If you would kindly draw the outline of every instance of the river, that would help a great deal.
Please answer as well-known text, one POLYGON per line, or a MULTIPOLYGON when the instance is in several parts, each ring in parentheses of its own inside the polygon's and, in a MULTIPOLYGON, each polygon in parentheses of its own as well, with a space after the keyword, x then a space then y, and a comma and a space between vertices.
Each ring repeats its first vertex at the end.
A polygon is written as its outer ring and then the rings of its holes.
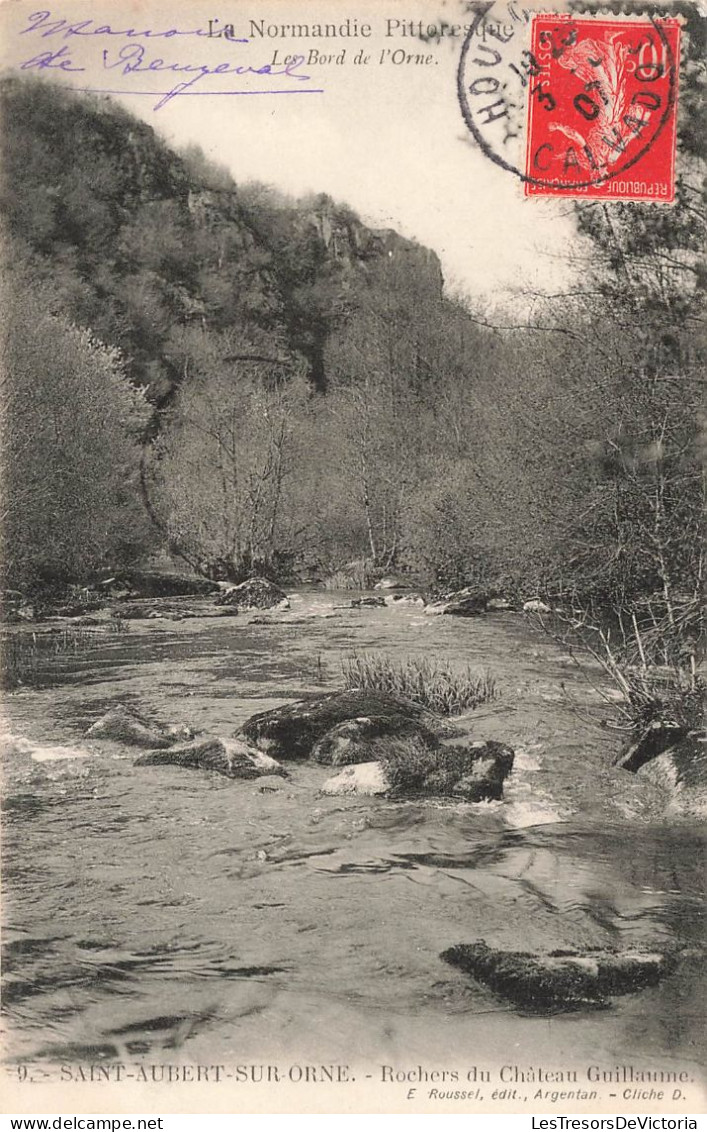
POLYGON ((610 766, 620 738, 600 721, 611 713, 598 691, 601 673, 581 670, 517 614, 462 619, 427 616, 415 607, 349 609, 351 594, 296 593, 290 613, 206 620, 136 622, 102 647, 57 660, 43 687, 8 693, 4 804, 5 1012, 11 1061, 236 1063, 278 1060, 376 1065, 567 1065, 626 1065, 698 1071, 704 995, 697 956, 703 937, 704 839, 695 824, 664 821, 658 787, 610 766), (381 650, 400 658, 416 653, 482 666, 496 676, 500 696, 474 713, 479 738, 503 738, 518 751, 505 803, 393 802, 382 799, 324 797, 317 792, 331 769, 292 763, 290 778, 270 788, 171 766, 134 767, 135 749, 81 738, 89 724, 115 703, 131 703, 163 720, 229 736, 251 713, 340 684, 340 659, 354 651, 381 650), (596 946, 683 949, 677 971, 655 988, 616 999, 610 1009, 544 1017, 523 1015, 439 958, 446 947, 478 939, 494 946, 543 950, 596 946), (51 757, 58 744, 76 757, 51 757))

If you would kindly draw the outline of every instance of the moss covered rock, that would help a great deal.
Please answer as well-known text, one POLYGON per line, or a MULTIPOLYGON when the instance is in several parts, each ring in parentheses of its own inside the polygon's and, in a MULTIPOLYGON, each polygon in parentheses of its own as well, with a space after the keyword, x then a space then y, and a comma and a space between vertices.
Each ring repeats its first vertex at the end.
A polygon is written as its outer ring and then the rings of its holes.
POLYGON ((419 705, 389 693, 357 690, 325 694, 252 716, 239 732, 249 743, 283 761, 314 757, 320 762, 331 763, 337 758, 335 765, 371 760, 363 745, 388 736, 402 737, 414 735, 431 744, 442 735, 455 735, 455 729, 419 705), (360 748, 356 755, 356 742, 360 748))
POLYGON ((557 951, 545 955, 494 949, 481 940, 474 943, 455 946, 444 952, 440 958, 464 971, 498 995, 524 1010, 534 1013, 550 1013, 601 1008, 608 1005, 611 997, 639 991, 656 984, 673 968, 674 960, 671 956, 658 952, 591 950, 583 952, 557 951))
POLYGON ((503 785, 513 766, 514 752, 508 747, 496 741, 480 741, 463 744, 442 743, 429 747, 416 740, 394 742, 387 751, 381 749, 381 759, 388 778, 393 796, 446 796, 469 802, 502 799, 503 785))

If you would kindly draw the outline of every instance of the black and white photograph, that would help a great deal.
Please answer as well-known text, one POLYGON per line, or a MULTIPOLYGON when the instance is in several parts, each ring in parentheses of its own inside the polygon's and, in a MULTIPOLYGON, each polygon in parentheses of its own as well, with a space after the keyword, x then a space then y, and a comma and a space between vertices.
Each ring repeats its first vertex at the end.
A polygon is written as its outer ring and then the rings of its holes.
POLYGON ((2 1082, 8 1113, 653 1114, 689 1131, 705 1103, 705 817, 707 810, 704 620, 707 412, 704 393, 707 199, 704 84, 707 20, 696 1, 498 0, 195 0, 189 4, 150 0, 6 0, 0 4, 0 213, 2 232, 0 651, 2 782, 2 1082))

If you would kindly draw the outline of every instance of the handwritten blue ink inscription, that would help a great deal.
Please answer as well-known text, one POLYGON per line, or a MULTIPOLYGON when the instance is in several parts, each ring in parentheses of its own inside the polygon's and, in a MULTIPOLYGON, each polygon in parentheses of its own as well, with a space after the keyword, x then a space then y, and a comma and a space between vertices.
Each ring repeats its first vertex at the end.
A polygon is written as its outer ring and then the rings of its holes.
MULTIPOLYGON (((112 83, 111 87, 97 86, 74 88, 97 93, 133 94, 156 98, 155 112, 181 95, 249 95, 307 93, 324 93, 310 86, 311 76, 301 72, 304 56, 293 56, 283 65, 250 63, 242 59, 214 64, 165 58, 155 52, 150 40, 173 40, 179 37, 211 37, 207 28, 117 28, 88 19, 72 22, 43 9, 30 15, 26 26, 18 34, 35 38, 61 40, 63 45, 42 50, 20 63, 20 70, 42 72, 50 70, 72 73, 91 71, 97 68, 127 82, 112 83), (170 89, 162 91, 138 89, 132 80, 136 76, 152 76, 162 73, 179 78, 170 89), (214 89, 205 81, 221 75, 237 76, 244 81, 232 90, 214 89), (266 76, 255 90, 247 80, 252 77, 266 76), (111 46, 104 47, 107 38, 111 46)), ((227 37, 220 44, 239 45, 239 53, 247 57, 250 40, 227 37)))

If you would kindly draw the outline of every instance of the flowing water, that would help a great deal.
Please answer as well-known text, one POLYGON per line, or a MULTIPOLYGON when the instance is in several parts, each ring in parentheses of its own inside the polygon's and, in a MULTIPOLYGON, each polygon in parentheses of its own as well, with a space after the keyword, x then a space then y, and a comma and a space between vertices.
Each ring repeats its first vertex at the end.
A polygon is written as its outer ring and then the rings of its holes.
POLYGON ((228 619, 142 622, 100 648, 57 660, 44 688, 18 690, 7 697, 8 750, 4 780, 5 1012, 11 1057, 43 1063, 124 1059, 208 1064, 288 1058, 371 1064, 568 1064, 626 1064, 696 1069, 701 1034, 700 963, 704 842, 694 824, 662 820, 663 798, 653 784, 610 767, 619 738, 600 721, 611 713, 599 692, 600 673, 580 670, 518 616, 428 617, 415 607, 348 609, 351 594, 295 594, 290 613, 228 619), (504 739, 518 751, 505 803, 472 805, 321 796, 318 788, 332 772, 325 767, 291 764, 290 778, 255 784, 170 766, 134 767, 135 749, 81 738, 89 724, 115 703, 132 704, 159 719, 229 736, 251 713, 340 684, 340 659, 354 650, 382 650, 401 659, 414 652, 486 667, 496 676, 500 697, 473 714, 477 736, 504 739), (493 946, 539 950, 599 946, 681 950, 679 969, 657 987, 617 999, 610 1009, 549 1017, 525 1016, 440 959, 446 947, 479 939, 493 946))

